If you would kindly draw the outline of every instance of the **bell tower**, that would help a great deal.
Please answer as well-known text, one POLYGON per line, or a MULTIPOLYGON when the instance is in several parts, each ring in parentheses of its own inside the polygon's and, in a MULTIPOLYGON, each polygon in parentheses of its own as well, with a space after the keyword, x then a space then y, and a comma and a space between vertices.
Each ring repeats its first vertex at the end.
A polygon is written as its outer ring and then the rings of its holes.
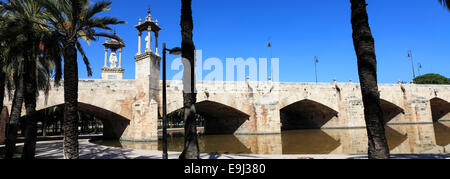
MULTIPOLYGON (((103 44, 105 47, 105 53, 104 66, 102 69, 102 79, 105 80, 123 80, 123 75, 125 70, 122 67, 122 50, 124 46, 125 48, 125 44, 114 39, 110 40, 109 42, 107 38, 103 44), (110 49, 111 53, 109 57, 109 62, 110 66, 108 66, 108 52, 110 49), (119 55, 115 52, 119 49, 119 55)), ((115 31, 113 35, 116 35, 115 31)))

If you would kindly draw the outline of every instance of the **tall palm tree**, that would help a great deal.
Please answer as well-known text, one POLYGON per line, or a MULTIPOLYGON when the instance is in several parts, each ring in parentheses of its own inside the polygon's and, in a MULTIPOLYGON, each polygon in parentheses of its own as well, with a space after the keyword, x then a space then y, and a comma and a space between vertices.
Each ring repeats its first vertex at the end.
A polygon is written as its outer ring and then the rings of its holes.
POLYGON ((113 17, 93 17, 100 13, 108 10, 112 2, 106 1, 97 2, 90 7, 90 1, 86 0, 67 0, 63 1, 57 0, 39 0, 48 12, 46 19, 51 25, 46 27, 52 31, 57 32, 57 38, 63 47, 64 69, 64 98, 65 102, 64 121, 64 159, 76 159, 79 157, 78 146, 78 76, 77 50, 81 54, 86 65, 89 77, 92 73, 89 62, 79 41, 80 38, 89 42, 90 40, 95 41, 97 36, 103 36, 121 40, 115 35, 107 33, 98 33, 94 30, 99 29, 112 30, 108 25, 123 24, 125 22, 113 17))
MULTIPOLYGON (((16 151, 16 144, 17 134, 19 127, 19 120, 21 116, 22 106, 24 98, 24 78, 25 74, 24 69, 24 61, 23 57, 19 56, 15 58, 16 62, 12 64, 8 64, 7 70, 6 74, 10 74, 9 79, 14 86, 14 90, 13 101, 9 118, 6 128, 6 135, 5 146, 6 150, 5 159, 9 159, 13 158, 14 154, 16 151)), ((9 57, 10 60, 14 58, 9 57)))
POLYGON ((368 16, 366 8, 367 5, 365 0, 350 0, 351 4, 351 20, 353 31, 353 41, 358 63, 358 68, 364 107, 365 120, 366 122, 369 144, 368 154, 370 159, 388 159, 390 156, 389 150, 385 134, 385 130, 383 120, 383 115, 380 103, 380 95, 378 90, 377 71, 377 63, 374 44, 374 39, 372 35, 368 20, 368 16))
MULTIPOLYGON (((5 92, 6 76, 3 69, 4 65, 3 60, 4 59, 6 58, 5 54, 6 54, 7 47, 7 43, 6 43, 3 38, 1 41, 0 39, 0 106, 3 110, 3 104, 5 96, 5 92)), ((0 35, 1 35, 5 25, 6 20, 3 14, 0 9, 0 35)))
POLYGON ((17 132, 19 128, 19 120, 21 113, 24 95, 24 62, 25 64, 23 49, 22 47, 26 45, 26 37, 20 32, 24 29, 17 20, 17 16, 8 10, 8 5, 0 1, 0 8, 4 15, 2 18, 3 23, 0 32, 0 38, 5 46, 4 46, 2 54, 2 70, 5 75, 7 75, 6 79, 8 82, 8 92, 14 87, 14 92, 13 101, 11 109, 11 114, 8 120, 6 128, 6 136, 5 145, 6 151, 5 158, 12 159, 16 150, 15 145, 16 144, 17 132))
POLYGON ((190 62, 185 67, 184 79, 183 77, 185 87, 183 92, 184 108, 185 134, 184 150, 179 158, 182 159, 200 159, 199 150, 199 146, 198 146, 195 109, 196 98, 195 85, 195 46, 193 40, 193 24, 191 4, 191 0, 181 0, 182 5, 181 10, 181 28, 182 42, 181 46, 182 50, 182 57, 185 61, 190 62))
MULTIPOLYGON (((0 9, 5 12, 7 12, 10 19, 5 19, 4 28, 2 31, 4 36, 3 39, 7 39, 18 42, 16 45, 8 44, 9 47, 16 49, 16 53, 9 56, 12 60, 18 54, 23 61, 21 65, 11 67, 17 67, 22 70, 15 69, 15 71, 21 71, 18 79, 15 93, 20 97, 14 100, 17 107, 22 105, 21 99, 25 101, 26 116, 33 116, 36 110, 36 100, 38 91, 38 87, 45 90, 48 95, 50 72, 48 64, 42 56, 42 51, 40 48, 42 36, 46 34, 34 21, 42 21, 41 16, 44 11, 37 1, 33 0, 9 0, 5 3, 2 2, 0 9), (19 88, 22 84, 19 83, 23 83, 23 89, 19 88), (23 99, 21 96, 23 92, 23 99)), ((25 142, 23 155, 22 157, 26 159, 34 159, 36 141, 37 123, 34 117, 27 117, 25 123, 25 142)), ((10 153, 15 147, 15 134, 9 138, 11 148, 10 153)), ((15 115, 10 118, 10 123, 16 124, 20 115, 15 115)), ((14 133, 18 133, 13 126, 9 132, 14 133)), ((17 61, 13 60, 8 63, 14 63, 17 61)))
MULTIPOLYGON (((2 69, 1 68, 3 68, 3 64, 0 59, 0 105, 1 109, 3 109, 4 104, 3 104, 5 96, 5 86, 6 76, 2 69)), ((0 47, 0 51, 3 51, 2 47, 1 49, 0 47)), ((1 57, 0 57, 1 60, 3 58, 1 57)))

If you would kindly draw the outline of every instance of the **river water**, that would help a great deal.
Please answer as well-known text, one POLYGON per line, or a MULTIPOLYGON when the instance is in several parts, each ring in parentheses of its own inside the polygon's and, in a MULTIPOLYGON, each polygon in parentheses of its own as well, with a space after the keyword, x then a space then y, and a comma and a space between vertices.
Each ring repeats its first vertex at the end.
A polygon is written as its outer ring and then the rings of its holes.
MULTIPOLYGON (((285 131, 280 134, 270 135, 207 135, 199 136, 199 145, 201 153, 236 154, 367 154, 367 135, 365 127, 355 129, 334 129, 312 130, 301 130, 285 131)), ((450 122, 440 122, 432 124, 404 125, 392 125, 386 126, 386 134, 391 153, 394 154, 435 154, 450 153, 450 122)), ((162 142, 136 142, 114 141, 105 141, 99 140, 93 142, 97 144, 116 147, 120 147, 125 149, 146 150, 162 150, 162 142)), ((175 137, 173 136, 168 138, 168 150, 178 152, 183 151, 183 137, 175 137)))

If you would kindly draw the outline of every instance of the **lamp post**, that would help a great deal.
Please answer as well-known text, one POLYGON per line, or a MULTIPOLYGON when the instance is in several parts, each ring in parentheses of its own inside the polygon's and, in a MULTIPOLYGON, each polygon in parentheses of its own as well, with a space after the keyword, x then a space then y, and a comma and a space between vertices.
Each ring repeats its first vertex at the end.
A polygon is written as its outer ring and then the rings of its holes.
POLYGON ((414 61, 413 60, 412 52, 410 49, 408 52, 408 57, 411 58, 412 67, 413 75, 413 80, 412 80, 414 84, 416 76, 415 73, 414 61))
POLYGON ((319 62, 319 60, 317 56, 315 56, 315 71, 316 83, 318 83, 317 67, 317 65, 319 62))
POLYGON ((167 84, 166 73, 166 54, 167 50, 171 55, 180 55, 181 53, 181 48, 176 47, 176 48, 171 49, 167 49, 165 43, 163 43, 163 82, 162 86, 163 94, 163 155, 163 159, 168 159, 167 144, 167 88, 166 90, 167 87, 166 82, 167 84))
POLYGON ((271 40, 271 36, 269 39, 268 48, 270 48, 270 57, 271 69, 270 74, 269 81, 273 81, 273 65, 272 61, 273 57, 272 45, 271 40))
POLYGON ((421 76, 421 72, 420 71, 423 67, 421 63, 418 63, 418 70, 419 76, 421 76))

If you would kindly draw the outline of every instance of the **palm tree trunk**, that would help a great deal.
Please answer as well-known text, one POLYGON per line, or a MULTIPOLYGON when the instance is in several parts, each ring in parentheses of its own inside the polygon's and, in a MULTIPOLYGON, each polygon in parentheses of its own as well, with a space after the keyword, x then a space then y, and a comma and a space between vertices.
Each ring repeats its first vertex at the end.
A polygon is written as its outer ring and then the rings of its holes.
POLYGON ((26 72, 24 82, 25 87, 24 96, 26 112, 25 131, 24 130, 25 142, 22 157, 24 159, 35 159, 35 151, 37 136, 37 120, 35 115, 36 109, 36 95, 37 91, 36 70, 36 61, 32 60, 27 60, 25 64, 26 72))
POLYGON ((5 96, 5 83, 6 81, 5 74, 0 68, 0 103, 2 109, 4 105, 5 104, 3 104, 5 96))
POLYGON ((24 96, 24 79, 23 68, 22 68, 19 75, 15 85, 15 89, 13 102, 12 106, 11 113, 7 126, 6 131, 6 137, 5 144, 6 150, 5 159, 12 159, 16 151, 17 134, 19 127, 19 122, 21 115, 22 107, 24 96))
POLYGON ((189 88, 184 88, 185 90, 189 89, 188 91, 184 91, 183 97, 184 103, 184 111, 185 131, 185 135, 184 150, 179 158, 182 159, 200 159, 200 153, 198 145, 197 134, 196 122, 195 115, 196 111, 195 110, 196 97, 195 88, 195 47, 193 40, 193 24, 191 4, 191 0, 182 0, 181 18, 182 40, 182 58, 189 61, 189 68, 185 66, 184 70, 189 70, 191 76, 187 78, 186 77, 182 80, 191 80, 189 81, 185 81, 184 84, 189 86, 189 88))
POLYGON ((353 30, 353 40, 358 62, 358 67, 362 94, 364 106, 364 111, 367 128, 369 143, 369 147, 368 154, 371 159, 389 159, 389 150, 385 135, 385 131, 383 122, 382 111, 380 103, 380 95, 378 90, 377 73, 377 64, 374 43, 374 39, 371 33, 368 20, 368 15, 366 9, 367 4, 366 4, 365 0, 351 0, 351 19, 353 30))
POLYGON ((79 155, 78 146, 78 75, 77 56, 77 52, 75 46, 75 42, 70 42, 64 46, 64 97, 65 101, 64 116, 63 126, 64 138, 64 159, 78 159, 79 155))

